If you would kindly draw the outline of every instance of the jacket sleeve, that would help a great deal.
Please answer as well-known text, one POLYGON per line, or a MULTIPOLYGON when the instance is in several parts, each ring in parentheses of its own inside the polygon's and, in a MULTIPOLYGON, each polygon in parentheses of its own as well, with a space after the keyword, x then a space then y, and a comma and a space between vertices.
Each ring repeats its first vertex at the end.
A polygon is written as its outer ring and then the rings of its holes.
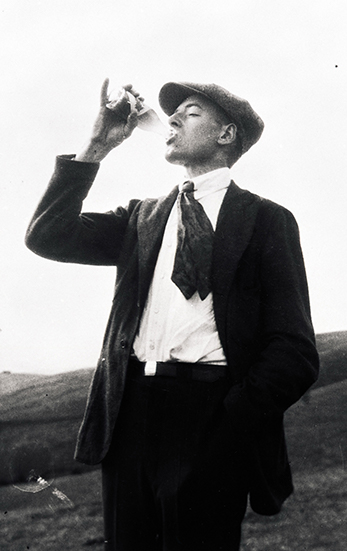
POLYGON ((256 430, 259 425, 268 419, 280 415, 300 398, 315 381, 318 377, 319 361, 311 319, 308 289, 297 224, 292 214, 282 207, 278 207, 272 216, 263 242, 259 246, 260 251, 259 278, 259 301, 258 342, 256 358, 241 381, 232 387, 227 396, 224 403, 234 424, 246 432, 256 430))
POLYGON ((130 214, 138 201, 133 201, 127 209, 121 207, 116 210, 105 213, 81 213, 83 201, 86 197, 99 169, 99 163, 76 162, 72 160, 73 156, 59 156, 56 160, 55 169, 47 189, 36 210, 27 230, 25 241, 28 248, 40 256, 62 262, 98 265, 116 265, 130 214))

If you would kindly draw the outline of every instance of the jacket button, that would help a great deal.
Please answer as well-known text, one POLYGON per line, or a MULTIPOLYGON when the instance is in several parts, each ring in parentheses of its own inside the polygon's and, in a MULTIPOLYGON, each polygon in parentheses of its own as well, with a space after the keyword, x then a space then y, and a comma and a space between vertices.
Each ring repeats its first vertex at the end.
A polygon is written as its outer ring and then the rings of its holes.
POLYGON ((120 342, 120 345, 122 349, 125 349, 127 347, 127 343, 126 340, 122 339, 120 342))

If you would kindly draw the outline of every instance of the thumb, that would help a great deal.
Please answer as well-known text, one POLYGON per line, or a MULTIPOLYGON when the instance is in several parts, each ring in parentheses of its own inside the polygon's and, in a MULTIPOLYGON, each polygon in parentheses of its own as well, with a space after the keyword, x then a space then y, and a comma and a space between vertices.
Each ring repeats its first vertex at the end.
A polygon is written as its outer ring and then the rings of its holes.
POLYGON ((138 123, 138 117, 136 109, 131 111, 127 119, 126 125, 124 127, 124 135, 125 137, 129 137, 137 125, 138 123))
POLYGON ((100 95, 100 104, 103 108, 105 106, 108 101, 108 92, 109 80, 110 79, 106 78, 103 83, 101 88, 100 95))

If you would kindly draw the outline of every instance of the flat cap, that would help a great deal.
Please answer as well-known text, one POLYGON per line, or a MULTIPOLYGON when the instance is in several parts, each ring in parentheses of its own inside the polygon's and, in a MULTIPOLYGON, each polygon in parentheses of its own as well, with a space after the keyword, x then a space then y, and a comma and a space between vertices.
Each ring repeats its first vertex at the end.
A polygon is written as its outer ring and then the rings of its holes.
POLYGON ((264 127, 264 123, 251 106, 248 101, 241 98, 231 93, 219 85, 213 84, 201 84, 185 82, 169 82, 162 87, 159 93, 159 103, 164 112, 170 117, 180 104, 191 95, 200 94, 206 97, 224 110, 231 122, 237 126, 242 145, 242 154, 249 150, 259 139, 262 133, 264 127))

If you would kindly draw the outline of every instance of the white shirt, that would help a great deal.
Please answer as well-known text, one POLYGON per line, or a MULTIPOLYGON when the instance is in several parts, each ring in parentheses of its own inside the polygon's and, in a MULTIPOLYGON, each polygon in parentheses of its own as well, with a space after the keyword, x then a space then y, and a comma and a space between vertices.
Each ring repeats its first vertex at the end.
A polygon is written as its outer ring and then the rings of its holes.
MULTIPOLYGON (((177 201, 173 207, 167 222, 152 281, 137 335, 134 342, 134 353, 139 361, 148 361, 202 363, 225 365, 226 361, 225 355, 221 345, 215 322, 211 292, 202 302, 197 292, 188 300, 171 280, 177 241, 177 201)), ((230 182, 230 170, 225 167, 194 178, 186 178, 194 182, 195 189, 194 193, 195 199, 201 203, 215 230, 220 207, 230 182)))

